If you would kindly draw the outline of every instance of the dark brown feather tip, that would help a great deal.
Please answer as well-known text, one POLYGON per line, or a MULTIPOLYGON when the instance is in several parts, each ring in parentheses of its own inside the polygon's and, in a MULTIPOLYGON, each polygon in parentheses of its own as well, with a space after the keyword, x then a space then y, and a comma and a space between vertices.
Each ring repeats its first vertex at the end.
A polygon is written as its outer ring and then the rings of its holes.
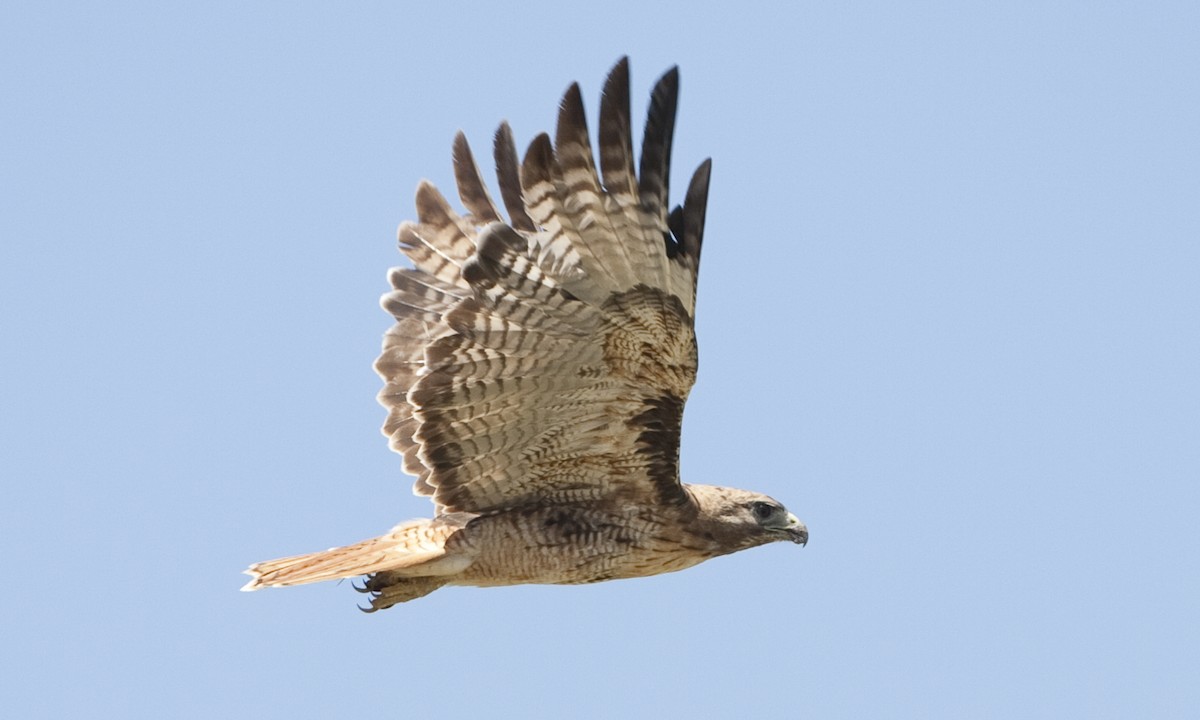
MULTIPOLYGON (((691 179, 682 209, 682 233, 675 233, 682 246, 682 252, 693 260, 693 269, 698 270, 702 246, 709 186, 711 174, 711 158, 708 158, 698 167, 691 179)), ((673 226, 671 232, 676 232, 673 226)))
POLYGON ((578 83, 572 83, 565 93, 561 101, 556 130, 556 146, 561 148, 565 142, 577 142, 582 138, 586 143, 587 137, 587 123, 581 93, 578 83))
POLYGON ((647 210, 666 219, 669 184, 669 167, 679 87, 679 74, 676 66, 661 77, 653 90, 645 127, 639 177, 639 192, 642 204, 647 210))
POLYGON ((601 98, 599 136, 600 164, 605 188, 609 193, 633 196, 637 191, 633 165, 632 136, 630 117, 629 67, 627 58, 623 57, 611 70, 606 80, 601 98))
POLYGON ((514 139, 510 126, 505 122, 498 127, 494 140, 494 157, 501 196, 513 228, 528 232, 536 232, 536 226, 527 214, 524 206, 520 176, 520 168, 514 139))
MULTIPOLYGON (((553 168, 555 161, 550 139, 546 133, 541 133, 530 143, 521 166, 521 181, 524 189, 527 193, 537 184, 543 182, 553 183, 556 174, 553 168)), ((536 202, 538 198, 532 198, 536 202)))
POLYGON ((453 166, 460 199, 477 224, 482 224, 501 220, 489 196, 465 135, 460 131, 456 134, 453 146, 453 166))

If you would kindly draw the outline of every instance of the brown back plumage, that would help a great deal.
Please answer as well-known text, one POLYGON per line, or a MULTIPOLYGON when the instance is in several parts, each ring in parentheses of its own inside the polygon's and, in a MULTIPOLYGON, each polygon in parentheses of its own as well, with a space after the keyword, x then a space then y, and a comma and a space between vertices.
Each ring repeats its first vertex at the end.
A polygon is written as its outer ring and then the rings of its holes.
POLYGON ((707 161, 695 172, 683 206, 668 213, 668 172, 678 84, 675 69, 660 78, 652 95, 638 177, 634 175, 629 118, 628 63, 621 59, 606 81, 600 116, 600 179, 593 156, 578 85, 571 85, 563 99, 553 144, 547 134, 535 137, 518 168, 511 130, 502 124, 494 141, 501 200, 510 219, 506 224, 484 184, 467 142, 460 134, 454 142, 455 178, 467 216, 458 216, 432 185, 422 182, 417 193, 418 222, 400 226, 399 245, 415 267, 390 271, 392 288, 381 304, 396 318, 375 367, 386 383, 378 399, 390 412, 383 430, 416 480, 414 491, 432 497, 441 512, 491 513, 534 504, 604 499, 683 504, 687 497, 678 479, 679 433, 684 403, 696 377, 696 353, 693 316, 710 165, 707 161))

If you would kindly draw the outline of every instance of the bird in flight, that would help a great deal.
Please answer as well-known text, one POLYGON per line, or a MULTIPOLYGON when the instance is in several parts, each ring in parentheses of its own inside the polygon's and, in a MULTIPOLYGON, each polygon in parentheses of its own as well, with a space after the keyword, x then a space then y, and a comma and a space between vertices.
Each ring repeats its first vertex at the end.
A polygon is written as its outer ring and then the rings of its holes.
POLYGON ((400 224, 398 245, 413 267, 392 269, 381 305, 395 317, 374 367, 386 385, 378 397, 389 413, 382 431, 415 480, 414 493, 432 498, 435 517, 403 522, 386 534, 345 547, 253 564, 245 590, 362 576, 372 611, 419 598, 445 586, 588 583, 683 570, 710 558, 777 541, 808 542, 807 527, 774 498, 747 490, 681 482, 678 470, 683 407, 696 376, 695 299, 711 164, 704 160, 692 177, 680 206, 668 211, 669 164, 678 92, 678 69, 663 74, 653 89, 636 172, 632 148, 628 59, 621 59, 606 78, 600 105, 597 171, 578 84, 570 85, 561 103, 554 140, 541 133, 519 162, 511 129, 502 123, 495 135, 494 154, 502 212, 489 193, 462 132, 454 139, 452 164, 465 215, 458 214, 432 184, 422 181, 416 192, 417 221, 400 224))

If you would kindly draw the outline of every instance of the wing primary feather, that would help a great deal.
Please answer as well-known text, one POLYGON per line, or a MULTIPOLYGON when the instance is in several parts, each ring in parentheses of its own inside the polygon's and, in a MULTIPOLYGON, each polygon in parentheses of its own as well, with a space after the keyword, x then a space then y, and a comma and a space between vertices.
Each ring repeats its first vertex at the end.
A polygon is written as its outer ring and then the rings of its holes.
POLYGON ((575 230, 579 251, 594 260, 594 265, 607 275, 613 289, 623 289, 635 285, 637 275, 626 248, 620 213, 611 213, 602 191, 594 162, 583 102, 578 83, 573 83, 566 92, 561 102, 555 138, 555 155, 561 172, 560 205, 575 230))
MULTIPOLYGON (((461 265, 474 251, 473 230, 451 207, 439 190, 431 182, 423 181, 419 184, 416 196, 416 205, 419 225, 415 228, 420 240, 456 267, 461 265)), ((449 279, 435 273, 439 280, 449 279)))
POLYGON ((666 228, 669 181, 669 167, 679 85, 678 67, 668 70, 658 81, 653 90, 645 127, 639 175, 639 193, 643 207, 654 216, 661 219, 662 228, 666 228))
POLYGON ((698 275, 703 238, 708 193, 711 174, 712 161, 709 157, 697 168, 689 184, 682 209, 682 234, 677 236, 683 253, 689 260, 694 274, 698 275))
POLYGON ((456 181, 460 198, 471 216, 471 220, 478 226, 501 220, 497 209, 488 193, 464 133, 460 130, 455 137, 453 145, 453 164, 456 181))
POLYGON ((608 193, 627 203, 632 202, 638 196, 637 179, 634 172, 630 115, 629 66, 628 57, 622 57, 611 70, 605 82, 601 99, 599 133, 600 162, 604 185, 608 193))
POLYGON ((529 214, 543 231, 531 240, 539 264, 551 275, 562 280, 573 276, 585 282, 590 291, 598 296, 608 293, 608 288, 595 284, 595 275, 603 270, 594 263, 584 264, 581 254, 587 250, 585 245, 576 242, 578 236, 573 220, 563 207, 562 200, 564 186, 561 169, 554 154, 551 141, 547 133, 541 133, 531 141, 521 165, 521 181, 529 214))
POLYGON ((494 157, 502 200, 509 215, 511 228, 529 233, 536 232, 537 228, 528 215, 524 205, 519 162, 512 131, 507 122, 503 122, 497 129, 494 139, 494 157))
POLYGON ((557 204, 557 190, 552 166, 555 161, 551 142, 547 133, 541 133, 533 139, 527 149, 520 166, 521 187, 528 204, 528 210, 543 229, 552 229, 546 227, 549 222, 559 219, 554 210, 557 204))
POLYGON ((581 93, 577 83, 573 83, 562 97, 555 135, 555 151, 571 196, 577 197, 583 204, 599 204, 600 189, 591 150, 581 93))

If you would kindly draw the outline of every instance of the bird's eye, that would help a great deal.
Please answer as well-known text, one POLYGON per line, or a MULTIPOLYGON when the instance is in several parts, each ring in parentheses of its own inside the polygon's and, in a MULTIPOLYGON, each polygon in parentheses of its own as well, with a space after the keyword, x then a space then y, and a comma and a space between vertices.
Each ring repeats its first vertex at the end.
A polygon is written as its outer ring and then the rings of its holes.
POLYGON ((769 518, 774 514, 775 510, 774 506, 765 502, 754 502, 751 507, 752 512, 755 518, 761 521, 769 518))

